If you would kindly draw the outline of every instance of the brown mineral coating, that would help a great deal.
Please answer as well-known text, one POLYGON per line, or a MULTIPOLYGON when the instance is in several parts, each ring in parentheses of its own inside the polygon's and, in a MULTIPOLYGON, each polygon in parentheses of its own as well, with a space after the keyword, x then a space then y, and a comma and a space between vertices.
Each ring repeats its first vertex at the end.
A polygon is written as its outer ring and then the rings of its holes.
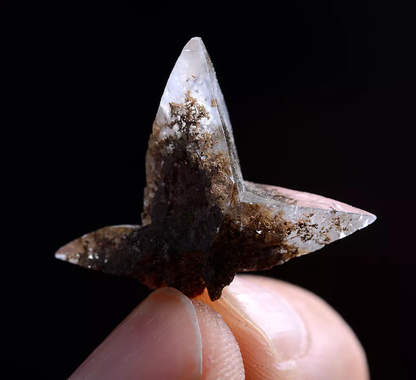
POLYGON ((213 146, 224 138, 219 127, 217 134, 206 132, 202 133, 197 130, 201 119, 210 117, 204 106, 197 103, 196 99, 187 92, 183 104, 171 103, 171 118, 175 121, 168 125, 159 125, 155 122, 149 144, 146 160, 147 185, 145 189, 145 199, 143 219, 143 224, 149 224, 178 213, 192 213, 197 209, 214 209, 218 208, 223 209, 229 206, 234 186, 231 170, 230 156, 226 153, 214 150, 213 146), (162 137, 162 129, 167 127, 172 129, 178 124, 179 133, 175 133, 162 137))
MULTIPOLYGON (((172 123, 167 126, 171 129, 177 125, 180 132, 162 137, 162 131, 165 125, 154 125, 147 155, 147 186, 145 192, 145 210, 142 221, 150 227, 156 223, 165 225, 157 239, 165 240, 169 251, 169 265, 162 268, 163 280, 167 285, 175 287, 191 297, 200 294, 206 286, 212 299, 218 299, 224 286, 228 285, 239 270, 252 270, 272 266, 287 260, 286 256, 291 254, 293 250, 284 242, 288 232, 287 224, 280 218, 267 211, 265 206, 238 202, 236 184, 232 179, 231 159, 228 151, 214 151, 213 147, 225 141, 222 125, 218 127, 217 133, 198 132, 199 123, 204 118, 210 119, 209 112, 193 98, 188 90, 185 95, 183 104, 170 103, 172 123), (257 234, 258 229, 265 230, 264 234, 257 234)), ((155 259, 158 253, 154 251, 155 259)))
POLYGON ((236 214, 226 216, 213 246, 209 262, 207 266, 204 279, 211 299, 215 300, 219 299, 223 288, 231 283, 236 273, 242 271, 265 270, 282 263, 300 254, 296 248, 287 243, 287 238, 294 227, 279 215, 275 215, 264 205, 244 203, 235 204, 236 214))
POLYGON ((100 270, 107 273, 138 278, 147 286, 154 289, 164 284, 177 288, 189 297, 194 297, 202 293, 206 286, 212 301, 220 298, 222 289, 231 282, 238 271, 265 269, 282 262, 297 254, 283 241, 290 230, 283 221, 262 210, 262 206, 246 204, 242 206, 244 215, 241 219, 243 228, 237 219, 218 213, 195 212, 191 218, 185 215, 176 215, 140 228, 136 226, 132 228, 106 227, 78 239, 61 248, 58 253, 71 252, 72 259, 78 259, 78 264, 86 268, 100 270), (219 233, 213 233, 218 223, 217 217, 223 218, 219 233), (257 234, 258 228, 262 228, 263 234, 257 234))
MULTIPOLYGON (((170 110, 173 122, 167 125, 159 125, 155 122, 146 158, 147 182, 143 219, 143 227, 106 227, 82 237, 62 248, 58 253, 67 254, 67 260, 77 261, 79 265, 113 274, 135 277, 151 288, 157 288, 164 284, 178 289, 191 298, 201 294, 206 287, 212 300, 219 300, 223 288, 231 282, 237 272, 268 269, 301 254, 296 246, 289 244, 289 235, 299 237, 302 242, 314 239, 320 244, 329 243, 328 230, 316 231, 318 225, 312 222, 313 212, 295 223, 287 220, 271 206, 269 202, 278 201, 288 205, 295 205, 297 201, 279 192, 277 188, 245 182, 238 187, 234 180, 232 160, 228 150, 213 149, 223 145, 226 138, 222 132, 222 126, 210 133, 200 131, 199 124, 201 120, 210 118, 209 112, 193 98, 189 91, 185 94, 183 103, 170 103, 170 110), (243 189, 246 196, 250 193, 268 201, 264 203, 247 202, 237 188, 243 189), (165 128, 171 129, 173 133, 166 133, 165 128)), ((342 229, 340 220, 334 217, 332 223, 335 228, 342 229)))
POLYGON ((147 186, 145 190, 145 203, 142 228, 106 227, 82 237, 62 248, 62 252, 70 251, 78 260, 78 265, 114 274, 136 277, 152 289, 164 284, 177 288, 189 297, 194 297, 202 293, 206 286, 212 301, 220 298, 222 289, 231 282, 238 271, 267 269, 298 254, 296 249, 287 244, 286 239, 294 227, 265 205, 240 202, 231 167, 231 158, 227 150, 212 149, 226 140, 221 126, 213 133, 197 131, 200 121, 204 118, 209 119, 209 112, 187 92, 182 104, 170 103, 172 119, 176 122, 169 125, 154 125, 146 158, 147 164, 147 186), (178 133, 162 136, 162 129, 167 127, 171 129, 178 127, 178 133))
POLYGON ((185 94, 183 103, 170 103, 171 123, 167 125, 159 125, 155 122, 146 157, 147 167, 147 186, 145 190, 145 202, 143 220, 144 224, 164 223, 165 227, 162 239, 173 236, 166 244, 170 247, 169 258, 169 266, 164 267, 163 274, 164 280, 167 285, 176 287, 188 295, 193 296, 201 293, 206 285, 205 281, 213 277, 216 270, 210 266, 212 255, 211 250, 231 201, 235 186, 232 176, 230 157, 227 151, 213 149, 225 139, 221 127, 211 132, 201 132, 198 127, 201 120, 210 118, 209 112, 193 98, 189 91, 185 94), (176 127, 178 131, 162 138, 163 129, 176 127))

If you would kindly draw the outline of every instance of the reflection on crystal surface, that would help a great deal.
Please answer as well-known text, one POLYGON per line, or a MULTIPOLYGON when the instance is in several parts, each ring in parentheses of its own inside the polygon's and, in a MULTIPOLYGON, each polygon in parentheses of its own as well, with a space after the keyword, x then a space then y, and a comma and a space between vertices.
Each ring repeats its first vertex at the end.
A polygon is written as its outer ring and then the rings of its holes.
POLYGON ((219 299, 223 288, 231 282, 236 272, 267 269, 293 258, 321 248, 370 224, 376 219, 374 215, 340 202, 313 194, 243 181, 227 109, 211 60, 200 38, 192 38, 184 48, 167 82, 153 126, 146 158, 146 185, 144 199, 143 226, 122 226, 106 227, 86 235, 64 246, 56 253, 56 257, 88 268, 102 270, 109 273, 136 277, 151 288, 156 288, 164 284, 175 287, 191 297, 202 293, 206 286, 212 300, 219 299))

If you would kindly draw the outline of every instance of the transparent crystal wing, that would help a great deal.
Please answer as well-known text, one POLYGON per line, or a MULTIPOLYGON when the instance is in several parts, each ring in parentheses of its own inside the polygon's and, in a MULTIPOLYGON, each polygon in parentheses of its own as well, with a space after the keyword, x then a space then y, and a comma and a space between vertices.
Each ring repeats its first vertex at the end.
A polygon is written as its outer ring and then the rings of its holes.
POLYGON ((55 254, 55 258, 90 269, 100 270, 112 274, 129 276, 133 271, 133 266, 126 256, 130 251, 135 241, 135 234, 142 227, 137 225, 116 225, 102 228, 84 235, 70 242, 58 250, 55 254))
POLYGON ((245 181, 245 192, 243 196, 243 202, 254 202, 265 205, 276 214, 280 213, 283 219, 290 223, 290 230, 287 237, 287 243, 295 247, 298 251, 298 255, 306 254, 321 248, 330 243, 347 236, 358 230, 364 228, 376 220, 376 216, 368 212, 335 200, 314 194, 278 187, 253 183, 245 181))

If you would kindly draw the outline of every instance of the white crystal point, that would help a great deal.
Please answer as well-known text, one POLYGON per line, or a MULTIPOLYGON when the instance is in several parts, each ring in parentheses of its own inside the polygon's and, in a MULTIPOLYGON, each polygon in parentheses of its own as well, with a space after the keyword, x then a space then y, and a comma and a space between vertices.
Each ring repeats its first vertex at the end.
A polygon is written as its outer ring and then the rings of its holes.
POLYGON ((170 75, 161 99, 153 127, 153 133, 149 142, 149 147, 146 157, 146 167, 147 185, 145 190, 143 224, 145 225, 168 216, 168 212, 152 212, 155 210, 170 209, 186 211, 180 203, 180 199, 173 200, 169 193, 189 191, 189 185, 197 188, 205 187, 208 203, 217 203, 220 208, 224 210, 230 206, 233 195, 239 196, 243 189, 243 182, 227 108, 210 57, 200 37, 194 37, 184 47, 170 75), (206 177, 209 170, 210 183, 208 187, 198 180, 192 181, 185 173, 187 165, 195 167, 202 177, 206 177), (175 191, 165 188, 174 180, 175 191), (165 207, 167 201, 172 201, 169 207, 165 207), (173 156, 176 160, 175 164, 171 163, 173 156))
POLYGON ((234 142, 233 134, 230 120, 224 97, 219 85, 215 70, 205 45, 200 37, 193 37, 184 47, 171 73, 165 88, 158 110, 156 121, 164 121, 170 119, 171 103, 183 103, 185 95, 189 93, 192 97, 196 99, 198 104, 209 111, 210 118, 197 126, 203 130, 207 130, 221 128, 227 144, 227 148, 230 152, 232 159, 233 171, 239 186, 243 186, 241 171, 234 142))
POLYGON ((329 198, 310 193, 292 190, 280 187, 257 184, 245 181, 245 191, 243 197, 243 202, 255 202, 264 205, 276 214, 281 214, 283 218, 291 223, 293 228, 287 239, 287 243, 298 249, 300 255, 317 250, 332 242, 345 237, 356 231, 366 227, 376 220, 376 216, 368 212, 329 198))

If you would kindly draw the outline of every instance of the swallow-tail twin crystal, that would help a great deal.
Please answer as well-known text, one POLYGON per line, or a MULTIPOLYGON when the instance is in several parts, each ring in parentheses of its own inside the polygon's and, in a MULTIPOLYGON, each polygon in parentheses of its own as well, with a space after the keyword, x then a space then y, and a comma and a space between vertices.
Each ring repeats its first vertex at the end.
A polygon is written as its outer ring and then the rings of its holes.
POLYGON ((55 257, 81 266, 113 274, 136 277, 152 289, 165 285, 175 287, 190 297, 201 294, 206 287, 212 300, 220 298, 222 289, 231 282, 237 272, 264 270, 283 263, 292 258, 314 251, 369 225, 377 219, 375 215, 340 202, 312 194, 243 180, 228 112, 211 60, 201 38, 191 38, 183 49, 170 75, 155 118, 146 156, 146 181, 142 225, 124 225, 105 227, 76 239, 58 250, 55 257))

